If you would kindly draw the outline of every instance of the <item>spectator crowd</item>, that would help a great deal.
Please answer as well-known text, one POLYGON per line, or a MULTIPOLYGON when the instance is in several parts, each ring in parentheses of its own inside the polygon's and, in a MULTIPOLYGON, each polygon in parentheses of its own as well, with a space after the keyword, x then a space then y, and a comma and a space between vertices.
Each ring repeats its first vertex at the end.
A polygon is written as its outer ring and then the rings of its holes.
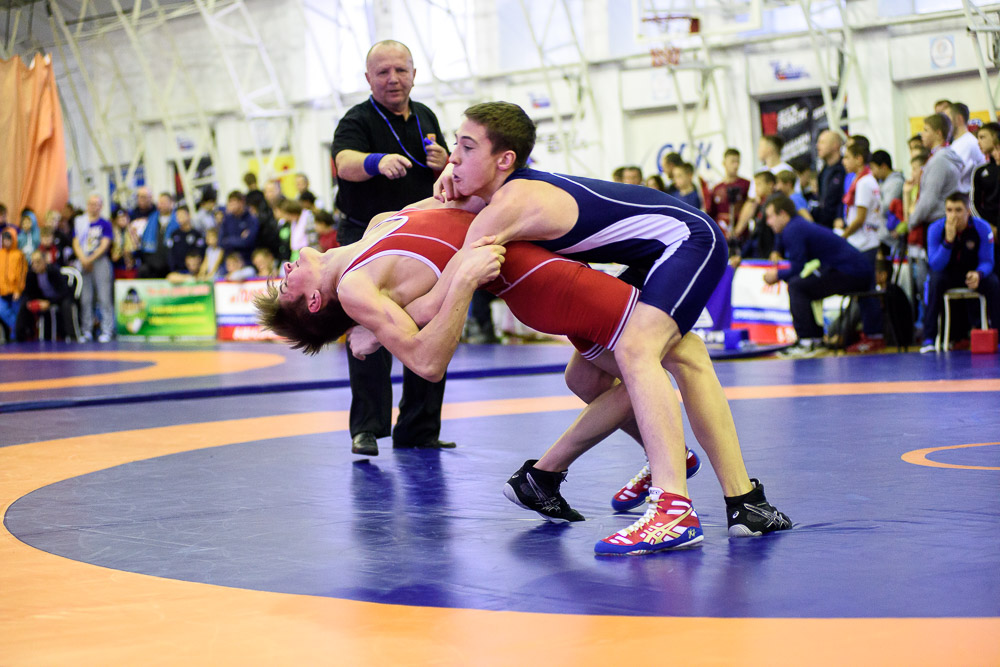
POLYGON ((129 197, 119 193, 111 207, 110 221, 103 217, 104 200, 101 194, 90 195, 82 212, 69 203, 60 211, 47 211, 42 218, 31 209, 23 209, 15 224, 6 206, 0 202, 0 232, 3 242, 0 258, 0 331, 6 341, 31 340, 40 334, 40 321, 54 307, 59 309, 56 335, 69 340, 109 342, 114 335, 113 282, 117 279, 166 279, 174 283, 281 277, 283 262, 294 261, 302 248, 310 246, 324 251, 337 245, 334 214, 316 207, 317 201, 304 174, 295 175, 297 199, 285 198, 278 179, 268 180, 260 191, 253 172, 243 178, 248 189, 229 192, 222 206, 213 187, 200 189, 197 209, 177 204, 174 194, 162 192, 155 197, 149 187, 139 187, 129 197), (79 281, 79 329, 72 318, 75 284, 70 281, 79 281))
MULTIPOLYGON (((612 180, 660 189, 711 215, 729 239, 731 264, 738 267, 744 258, 788 262, 791 268, 766 272, 765 283, 786 282, 797 343, 782 353, 788 357, 809 357, 831 347, 846 347, 849 352, 873 352, 885 347, 887 333, 906 345, 918 342, 921 352, 934 352, 945 291, 958 288, 976 292, 986 299, 989 326, 996 329, 1000 320, 1000 272, 995 237, 1000 217, 1000 123, 971 121, 968 105, 940 100, 923 120, 922 131, 909 139, 909 155, 896 163, 909 168, 908 175, 895 167, 889 150, 873 149, 867 137, 827 128, 816 139, 817 168, 807 162, 792 165, 782 159, 783 142, 780 136, 766 135, 760 139, 757 156, 760 166, 749 179, 740 176, 741 154, 731 147, 723 155, 724 178, 712 186, 695 176, 695 169, 676 153, 665 154, 660 165, 663 173, 643 180, 641 168, 631 165, 615 169, 612 180), (832 322, 825 332, 811 304, 834 294, 857 296, 843 321, 832 322)), ((955 350, 969 346, 969 328, 980 325, 978 315, 970 315, 952 329, 955 350)))

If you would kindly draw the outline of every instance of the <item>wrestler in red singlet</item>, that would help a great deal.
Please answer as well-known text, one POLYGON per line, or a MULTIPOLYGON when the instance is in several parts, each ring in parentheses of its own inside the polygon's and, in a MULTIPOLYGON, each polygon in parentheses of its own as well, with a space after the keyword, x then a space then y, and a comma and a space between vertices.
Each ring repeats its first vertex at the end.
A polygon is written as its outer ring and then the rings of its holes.
MULTIPOLYGON (((638 290, 615 278, 526 242, 508 243, 500 276, 484 288, 506 302, 517 319, 535 330, 551 334, 566 335, 585 358, 594 358, 604 349, 613 350, 638 298, 638 290)), ((353 261, 343 275, 379 257, 389 255, 403 255, 424 262, 439 278, 446 264, 462 245, 474 214, 456 209, 410 210, 402 211, 378 224, 393 226, 391 231, 353 261)))

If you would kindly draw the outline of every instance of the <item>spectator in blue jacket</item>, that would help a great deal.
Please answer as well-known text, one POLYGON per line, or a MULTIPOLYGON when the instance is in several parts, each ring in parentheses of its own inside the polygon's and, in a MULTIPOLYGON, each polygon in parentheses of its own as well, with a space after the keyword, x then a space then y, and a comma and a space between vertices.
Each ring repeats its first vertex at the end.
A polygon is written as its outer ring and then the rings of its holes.
MULTIPOLYGON (((774 284, 781 280, 787 282, 793 323, 799 341, 783 355, 796 358, 814 356, 822 350, 823 327, 816 321, 812 308, 812 302, 832 295, 871 290, 874 285, 874 270, 872 264, 857 250, 845 240, 820 224, 811 223, 797 214, 795 203, 785 195, 777 194, 766 201, 765 208, 766 223, 779 238, 790 266, 786 269, 770 268, 763 277, 767 284, 774 284)), ((881 340, 881 315, 878 302, 870 298, 861 301, 863 329, 868 340, 881 340)))
POLYGON ((179 228, 174 211, 174 199, 168 192, 163 192, 158 197, 157 208, 148 218, 142 234, 141 245, 141 265, 138 274, 140 278, 165 278, 170 269, 170 241, 174 233, 179 228))
POLYGON ((232 252, 238 252, 244 259, 244 264, 250 265, 252 252, 256 245, 259 228, 258 219, 247 210, 244 196, 242 192, 234 190, 227 197, 226 213, 221 224, 219 244, 227 256, 232 252))
POLYGON ((944 292, 951 288, 964 287, 978 292, 986 297, 988 317, 994 328, 998 325, 1000 314, 1000 279, 994 272, 994 236, 989 224, 980 218, 971 216, 968 194, 956 191, 945 198, 945 217, 937 220, 929 225, 927 237, 930 272, 927 285, 927 301, 923 323, 924 341, 920 352, 934 352, 934 340, 938 334, 937 321, 943 305, 944 292))

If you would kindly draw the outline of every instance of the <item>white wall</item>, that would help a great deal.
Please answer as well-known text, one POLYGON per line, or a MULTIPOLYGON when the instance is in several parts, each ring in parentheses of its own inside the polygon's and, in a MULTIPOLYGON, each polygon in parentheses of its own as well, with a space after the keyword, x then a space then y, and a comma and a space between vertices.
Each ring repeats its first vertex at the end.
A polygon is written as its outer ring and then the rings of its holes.
MULTIPOLYGON (((618 165, 637 162, 647 174, 657 171, 656 156, 663 146, 688 144, 673 86, 664 69, 650 68, 648 45, 632 44, 632 56, 611 58, 608 53, 622 53, 627 36, 610 33, 608 14, 627 4, 616 0, 569 3, 584 13, 574 25, 583 32, 592 96, 580 87, 584 71, 577 62, 566 62, 566 49, 558 50, 561 65, 548 68, 549 84, 541 68, 503 73, 504 53, 536 49, 532 43, 511 43, 494 0, 474 0, 464 20, 475 34, 467 35, 480 76, 453 82, 434 80, 430 62, 445 63, 451 56, 436 39, 433 60, 417 52, 418 76, 413 96, 436 109, 450 144, 465 106, 492 98, 520 102, 539 122, 540 141, 535 157, 542 168, 607 178, 618 165), (559 148, 556 115, 562 118, 573 147, 572 160, 559 148), (549 101, 533 109, 532 99, 549 101)), ((182 79, 172 74, 172 57, 164 35, 149 31, 142 36, 153 76, 147 78, 133 49, 121 31, 110 33, 106 44, 84 43, 84 61, 94 80, 98 102, 91 101, 74 63, 67 70, 56 54, 58 82, 68 110, 66 123, 80 147, 80 166, 99 182, 104 163, 89 138, 83 117, 96 121, 103 107, 113 139, 106 147, 106 161, 124 165, 144 143, 147 182, 155 190, 171 188, 169 159, 178 152, 175 138, 164 130, 155 93, 166 90, 171 113, 188 136, 197 136, 195 110, 199 104, 207 114, 218 144, 217 174, 222 192, 240 187, 244 157, 268 134, 252 129, 243 119, 233 83, 211 42, 206 25, 198 15, 172 21, 170 28, 198 94, 190 97, 182 79), (77 82, 82 98, 79 105, 69 92, 68 77, 77 82), (135 103, 135 118, 129 110, 128 99, 135 103), (116 67, 125 83, 117 82, 116 67)), ((848 107, 855 120, 850 130, 870 136, 874 148, 887 148, 894 157, 905 155, 908 117, 928 114, 934 101, 942 96, 966 102, 973 110, 985 109, 987 99, 959 19, 902 26, 887 25, 856 31, 855 42, 860 68, 848 85, 848 107), (914 64, 926 60, 928 46, 937 34, 956 34, 955 62, 939 62, 936 69, 920 69, 914 64)), ((247 0, 293 114, 294 133, 290 142, 297 169, 309 174, 314 192, 328 203, 331 199, 328 146, 339 113, 367 96, 361 72, 343 73, 342 64, 357 63, 372 26, 367 23, 354 30, 352 40, 337 41, 336 24, 320 20, 297 0, 277 1, 247 0)), ((759 124, 760 59, 775 56, 812 71, 815 82, 820 76, 807 39, 775 37, 765 42, 713 50, 720 96, 710 95, 707 108, 694 111, 708 163, 717 168, 727 145, 742 150, 744 174, 754 171, 759 124)), ((398 2, 384 0, 373 15, 379 37, 394 34, 390 27, 401 19, 398 2)), ((240 65, 257 85, 266 82, 252 50, 246 50, 240 65)), ((682 74, 682 99, 693 101, 699 85, 696 75, 682 74)), ((872 2, 851 2, 852 11, 871 10, 872 2)), ((718 171, 701 171, 703 178, 717 180, 718 171)), ((505 10, 510 17, 516 4, 507 1, 505 10)), ((87 191, 77 176, 73 185, 87 191)))

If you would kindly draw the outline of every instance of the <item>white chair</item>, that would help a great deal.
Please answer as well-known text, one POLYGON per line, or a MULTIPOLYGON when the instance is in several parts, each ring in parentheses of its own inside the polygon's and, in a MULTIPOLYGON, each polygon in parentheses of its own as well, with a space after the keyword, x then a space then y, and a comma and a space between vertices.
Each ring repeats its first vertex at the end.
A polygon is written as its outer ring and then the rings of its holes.
POLYGON ((980 328, 985 329, 988 325, 985 296, 973 290, 966 288, 954 288, 946 291, 944 295, 943 322, 943 328, 939 319, 938 333, 935 342, 935 351, 950 350, 950 327, 951 323, 950 312, 950 305, 952 300, 978 298, 980 302, 980 315, 981 321, 980 328))
MULTIPOLYGON (((72 306, 72 320, 74 331, 65 333, 68 339, 78 340, 80 336, 79 315, 77 305, 82 293, 82 273, 74 267, 66 266, 59 270, 65 278, 74 298, 72 306)), ((48 312, 53 334, 53 341, 56 337, 59 308, 58 304, 51 304, 48 312)), ((43 316, 38 319, 39 339, 45 339, 46 318, 43 316)))

